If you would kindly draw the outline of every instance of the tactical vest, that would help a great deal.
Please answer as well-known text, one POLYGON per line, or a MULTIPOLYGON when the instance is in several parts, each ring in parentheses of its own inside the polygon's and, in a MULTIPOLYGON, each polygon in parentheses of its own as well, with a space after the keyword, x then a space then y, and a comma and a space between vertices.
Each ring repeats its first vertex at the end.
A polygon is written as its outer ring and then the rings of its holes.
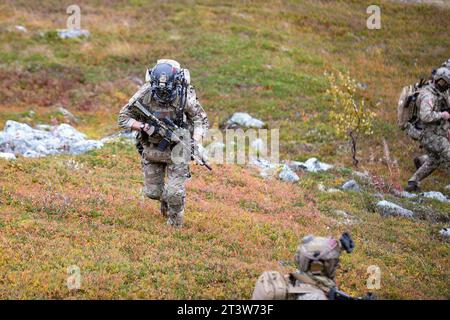
MULTIPOLYGON (((416 126, 423 129, 424 133, 431 134, 435 134, 440 135, 445 137, 447 136, 447 132, 450 128, 450 122, 447 120, 441 120, 437 122, 433 123, 424 123, 419 120, 416 126)), ((449 111, 450 106, 449 105, 449 99, 446 92, 445 94, 437 91, 433 86, 429 85, 420 90, 426 90, 432 93, 436 98, 435 104, 436 105, 434 110, 438 112, 449 111)))
MULTIPOLYGON (((169 104, 162 104, 153 99, 150 93, 143 97, 142 102, 148 109, 152 113, 160 120, 167 118, 172 121, 180 127, 186 127, 186 118, 184 114, 184 110, 179 110, 179 99, 178 95, 177 98, 169 104)), ((143 143, 157 144, 163 139, 160 135, 156 133, 150 137, 144 133, 140 135, 143 143)))

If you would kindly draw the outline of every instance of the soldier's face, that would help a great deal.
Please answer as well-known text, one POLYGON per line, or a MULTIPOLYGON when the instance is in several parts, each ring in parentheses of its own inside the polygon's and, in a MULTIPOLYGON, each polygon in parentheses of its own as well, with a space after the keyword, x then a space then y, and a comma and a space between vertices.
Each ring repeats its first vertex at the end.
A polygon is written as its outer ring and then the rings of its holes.
POLYGON ((318 275, 319 275, 323 274, 324 270, 324 266, 322 261, 312 261, 310 265, 309 271, 313 274, 318 275))

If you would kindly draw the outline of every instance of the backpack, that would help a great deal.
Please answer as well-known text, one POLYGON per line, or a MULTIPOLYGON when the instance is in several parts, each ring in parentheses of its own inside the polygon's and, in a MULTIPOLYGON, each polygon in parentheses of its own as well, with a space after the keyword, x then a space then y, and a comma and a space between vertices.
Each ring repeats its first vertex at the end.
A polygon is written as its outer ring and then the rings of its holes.
POLYGON ((257 282, 252 296, 252 300, 288 300, 288 284, 286 279, 279 272, 275 271, 265 271, 259 278, 257 282))
POLYGON ((399 98, 397 110, 397 125, 404 131, 407 127, 407 123, 414 123, 418 118, 418 108, 416 102, 420 89, 426 84, 426 80, 420 79, 419 83, 403 87, 402 91, 399 98))

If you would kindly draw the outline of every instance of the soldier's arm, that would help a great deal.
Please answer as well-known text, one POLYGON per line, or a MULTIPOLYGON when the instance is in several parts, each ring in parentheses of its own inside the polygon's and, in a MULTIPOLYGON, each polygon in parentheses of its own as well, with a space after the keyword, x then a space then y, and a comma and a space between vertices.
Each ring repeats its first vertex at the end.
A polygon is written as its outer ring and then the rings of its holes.
POLYGON ((419 98, 420 104, 420 109, 419 114, 420 120, 426 123, 429 123, 439 121, 443 119, 443 117, 442 112, 436 111, 434 106, 435 104, 435 99, 433 95, 429 94, 425 94, 419 98))
POLYGON ((133 125, 137 120, 134 119, 132 113, 130 109, 130 104, 129 106, 128 104, 123 107, 122 108, 119 114, 118 119, 118 124, 121 128, 126 129, 132 129, 133 125))
POLYGON ((133 105, 134 101, 138 99, 144 98, 145 95, 148 95, 148 85, 144 84, 133 96, 125 106, 120 110, 118 118, 118 124, 122 129, 140 130, 141 122, 138 120, 141 118, 139 114, 133 105))
POLYGON ((202 106, 198 100, 195 91, 194 87, 189 87, 188 92, 186 109, 185 111, 188 117, 192 120, 194 127, 193 139, 196 141, 200 141, 205 135, 209 127, 209 121, 207 115, 202 106))

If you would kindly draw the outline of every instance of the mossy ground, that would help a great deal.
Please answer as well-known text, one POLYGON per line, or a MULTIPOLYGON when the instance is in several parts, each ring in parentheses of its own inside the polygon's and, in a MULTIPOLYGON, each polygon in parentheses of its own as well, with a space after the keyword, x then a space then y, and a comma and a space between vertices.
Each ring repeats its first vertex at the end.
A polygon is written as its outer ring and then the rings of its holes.
MULTIPOLYGON (((115 132, 117 112, 137 87, 130 79, 135 76, 142 78, 145 68, 161 57, 171 57, 189 67, 200 98, 214 124, 218 124, 236 111, 245 111, 266 121, 271 128, 280 128, 282 159, 304 160, 311 156, 344 167, 351 167, 351 161, 345 141, 336 141, 327 113, 329 102, 323 95, 328 87, 324 71, 347 70, 368 88, 360 93, 377 116, 374 135, 360 142, 361 170, 368 170, 386 184, 384 188, 366 187, 371 192, 330 194, 317 191, 317 183, 335 188, 351 176, 348 170, 337 170, 324 174, 303 174, 299 183, 293 185, 259 178, 257 173, 239 166, 215 166, 212 174, 194 166, 193 179, 189 182, 185 228, 178 232, 165 225, 157 204, 144 199, 140 193, 142 182, 138 156, 132 145, 117 142, 79 157, 58 156, 41 159, 20 159, 13 162, 0 161, 0 298, 249 298, 257 276, 266 269, 289 271, 294 267, 292 257, 299 239, 305 234, 336 235, 348 229, 353 235, 358 247, 352 255, 344 255, 338 281, 342 289, 352 294, 364 294, 367 266, 378 265, 382 272, 382 288, 375 293, 384 298, 449 298, 448 244, 437 235, 443 222, 380 217, 375 211, 373 192, 399 187, 413 172, 412 156, 421 152, 395 125, 396 102, 401 86, 414 82, 450 56, 450 11, 439 7, 396 4, 382 0, 382 30, 368 30, 365 26, 367 1, 276 1, 269 3, 255 1, 179 3, 133 1, 79 2, 82 12, 82 27, 92 31, 90 39, 60 40, 50 30, 65 27, 67 4, 56 1, 37 2, 20 1, 0 4, 0 128, 8 118, 33 124, 63 121, 55 111, 57 106, 64 105, 81 119, 76 128, 95 139, 115 132), (70 264, 80 266, 83 287, 74 293, 66 288, 67 268, 70 264), (353 226, 342 225, 334 209, 346 210, 358 220, 353 226), (397 165, 385 159, 384 139, 397 165), (25 34, 15 30, 14 25, 25 25, 29 31, 25 34), (72 159, 79 164, 74 170, 72 159)), ((449 206, 429 200, 417 205, 405 202, 405 206, 419 207, 423 215, 436 213, 448 219, 449 206)), ((423 189, 447 192, 448 172, 438 171, 424 183, 423 189)))

